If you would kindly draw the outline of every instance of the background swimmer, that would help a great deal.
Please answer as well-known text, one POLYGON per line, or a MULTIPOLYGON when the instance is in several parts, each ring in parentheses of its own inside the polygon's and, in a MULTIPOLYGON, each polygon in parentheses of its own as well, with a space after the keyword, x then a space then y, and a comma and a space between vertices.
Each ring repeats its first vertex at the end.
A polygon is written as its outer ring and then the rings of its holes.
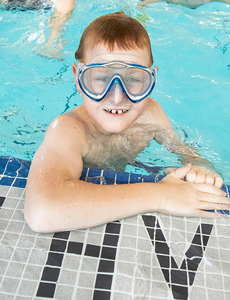
POLYGON ((38 54, 42 56, 56 58, 60 59, 64 55, 60 52, 63 48, 62 40, 59 34, 63 33, 63 27, 66 22, 72 17, 72 13, 75 7, 75 0, 47 0, 43 1, 39 0, 0 0, 0 4, 2 4, 3 8, 11 10, 17 9, 22 11, 25 10, 29 10, 48 9, 53 8, 54 12, 48 21, 48 25, 50 28, 50 33, 47 41, 38 54))
POLYGON ((230 0, 142 0, 138 5, 138 7, 143 7, 149 4, 161 2, 165 2, 173 4, 180 5, 191 8, 193 9, 205 4, 213 2, 221 2, 225 3, 230 4, 230 0))
POLYGON ((55 11, 53 15, 49 18, 48 25, 50 28, 50 32, 47 43, 43 46, 39 53, 39 55, 55 58, 62 58, 63 54, 62 55, 61 51, 63 48, 62 38, 58 39, 61 33, 63 33, 63 27, 66 22, 71 18, 72 18, 72 13, 75 7, 75 0, 55 0, 55 4, 54 7, 55 11))

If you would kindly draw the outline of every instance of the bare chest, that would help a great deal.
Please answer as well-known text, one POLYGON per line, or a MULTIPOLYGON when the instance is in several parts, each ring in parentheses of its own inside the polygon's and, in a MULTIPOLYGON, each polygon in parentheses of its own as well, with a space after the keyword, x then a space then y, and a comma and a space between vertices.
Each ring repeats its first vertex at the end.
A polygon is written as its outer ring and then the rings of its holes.
POLYGON ((87 154, 83 159, 84 165, 86 167, 93 167, 105 169, 114 169, 118 171, 124 171, 126 164, 132 164, 139 153, 144 150, 146 146, 148 146, 150 142, 154 137, 154 131, 144 131, 140 130, 138 131, 130 132, 127 134, 121 134, 109 136, 105 136, 101 135, 92 136, 89 141, 89 150, 87 154))

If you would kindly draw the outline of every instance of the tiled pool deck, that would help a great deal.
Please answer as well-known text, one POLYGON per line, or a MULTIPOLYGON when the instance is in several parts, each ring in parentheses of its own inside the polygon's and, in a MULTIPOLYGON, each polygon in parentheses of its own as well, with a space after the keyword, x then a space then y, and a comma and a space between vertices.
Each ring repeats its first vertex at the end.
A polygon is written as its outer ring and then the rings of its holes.
MULTIPOLYGON (((31 231, 25 223, 23 215, 25 187, 30 163, 9 157, 0 157, 0 300, 46 299, 75 300, 161 300, 166 299, 217 300, 230 300, 230 218, 227 214, 225 218, 215 220, 193 218, 177 217, 154 213, 132 217, 89 229, 51 234, 38 234, 31 231)), ((99 184, 118 184, 142 181, 156 181, 162 178, 155 174, 148 176, 89 169, 83 169, 82 180, 99 184)), ((229 194, 229 186, 224 186, 224 190, 229 194)))

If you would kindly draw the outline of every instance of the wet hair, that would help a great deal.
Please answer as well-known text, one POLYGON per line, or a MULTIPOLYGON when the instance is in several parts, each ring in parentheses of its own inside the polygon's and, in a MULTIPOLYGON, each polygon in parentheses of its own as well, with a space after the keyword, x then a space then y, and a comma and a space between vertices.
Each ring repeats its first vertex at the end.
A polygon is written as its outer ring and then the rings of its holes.
POLYGON ((153 65, 153 57, 152 57, 150 40, 147 32, 140 22, 128 16, 122 12, 116 12, 116 13, 104 15, 96 19, 91 23, 87 26, 83 33, 77 50, 75 53, 75 57, 77 61, 83 62, 85 57, 86 50, 92 50, 99 45, 107 46, 109 51, 112 52, 116 46, 124 50, 139 49, 144 49, 145 47, 149 49, 150 59, 150 64, 153 65))

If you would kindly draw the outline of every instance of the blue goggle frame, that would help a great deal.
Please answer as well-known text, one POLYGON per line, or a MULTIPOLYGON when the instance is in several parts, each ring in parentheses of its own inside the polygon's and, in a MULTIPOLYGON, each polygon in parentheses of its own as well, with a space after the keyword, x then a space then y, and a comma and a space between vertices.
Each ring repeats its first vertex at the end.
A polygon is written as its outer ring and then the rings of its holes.
POLYGON ((112 88, 113 84, 118 83, 125 94, 132 103, 137 103, 141 101, 151 94, 156 82, 156 73, 157 75, 156 69, 152 67, 148 67, 136 64, 126 63, 119 61, 112 61, 104 63, 94 63, 86 65, 79 63, 78 66, 78 82, 81 88, 85 95, 86 95, 94 101, 100 102, 112 88), (148 86, 144 92, 138 95, 134 95, 130 92, 125 83, 121 75, 115 73, 110 79, 106 87, 102 92, 97 94, 89 90, 84 84, 83 78, 86 71, 91 68, 96 67, 108 67, 115 64, 130 68, 139 68, 144 70, 149 73, 150 82, 148 86))

